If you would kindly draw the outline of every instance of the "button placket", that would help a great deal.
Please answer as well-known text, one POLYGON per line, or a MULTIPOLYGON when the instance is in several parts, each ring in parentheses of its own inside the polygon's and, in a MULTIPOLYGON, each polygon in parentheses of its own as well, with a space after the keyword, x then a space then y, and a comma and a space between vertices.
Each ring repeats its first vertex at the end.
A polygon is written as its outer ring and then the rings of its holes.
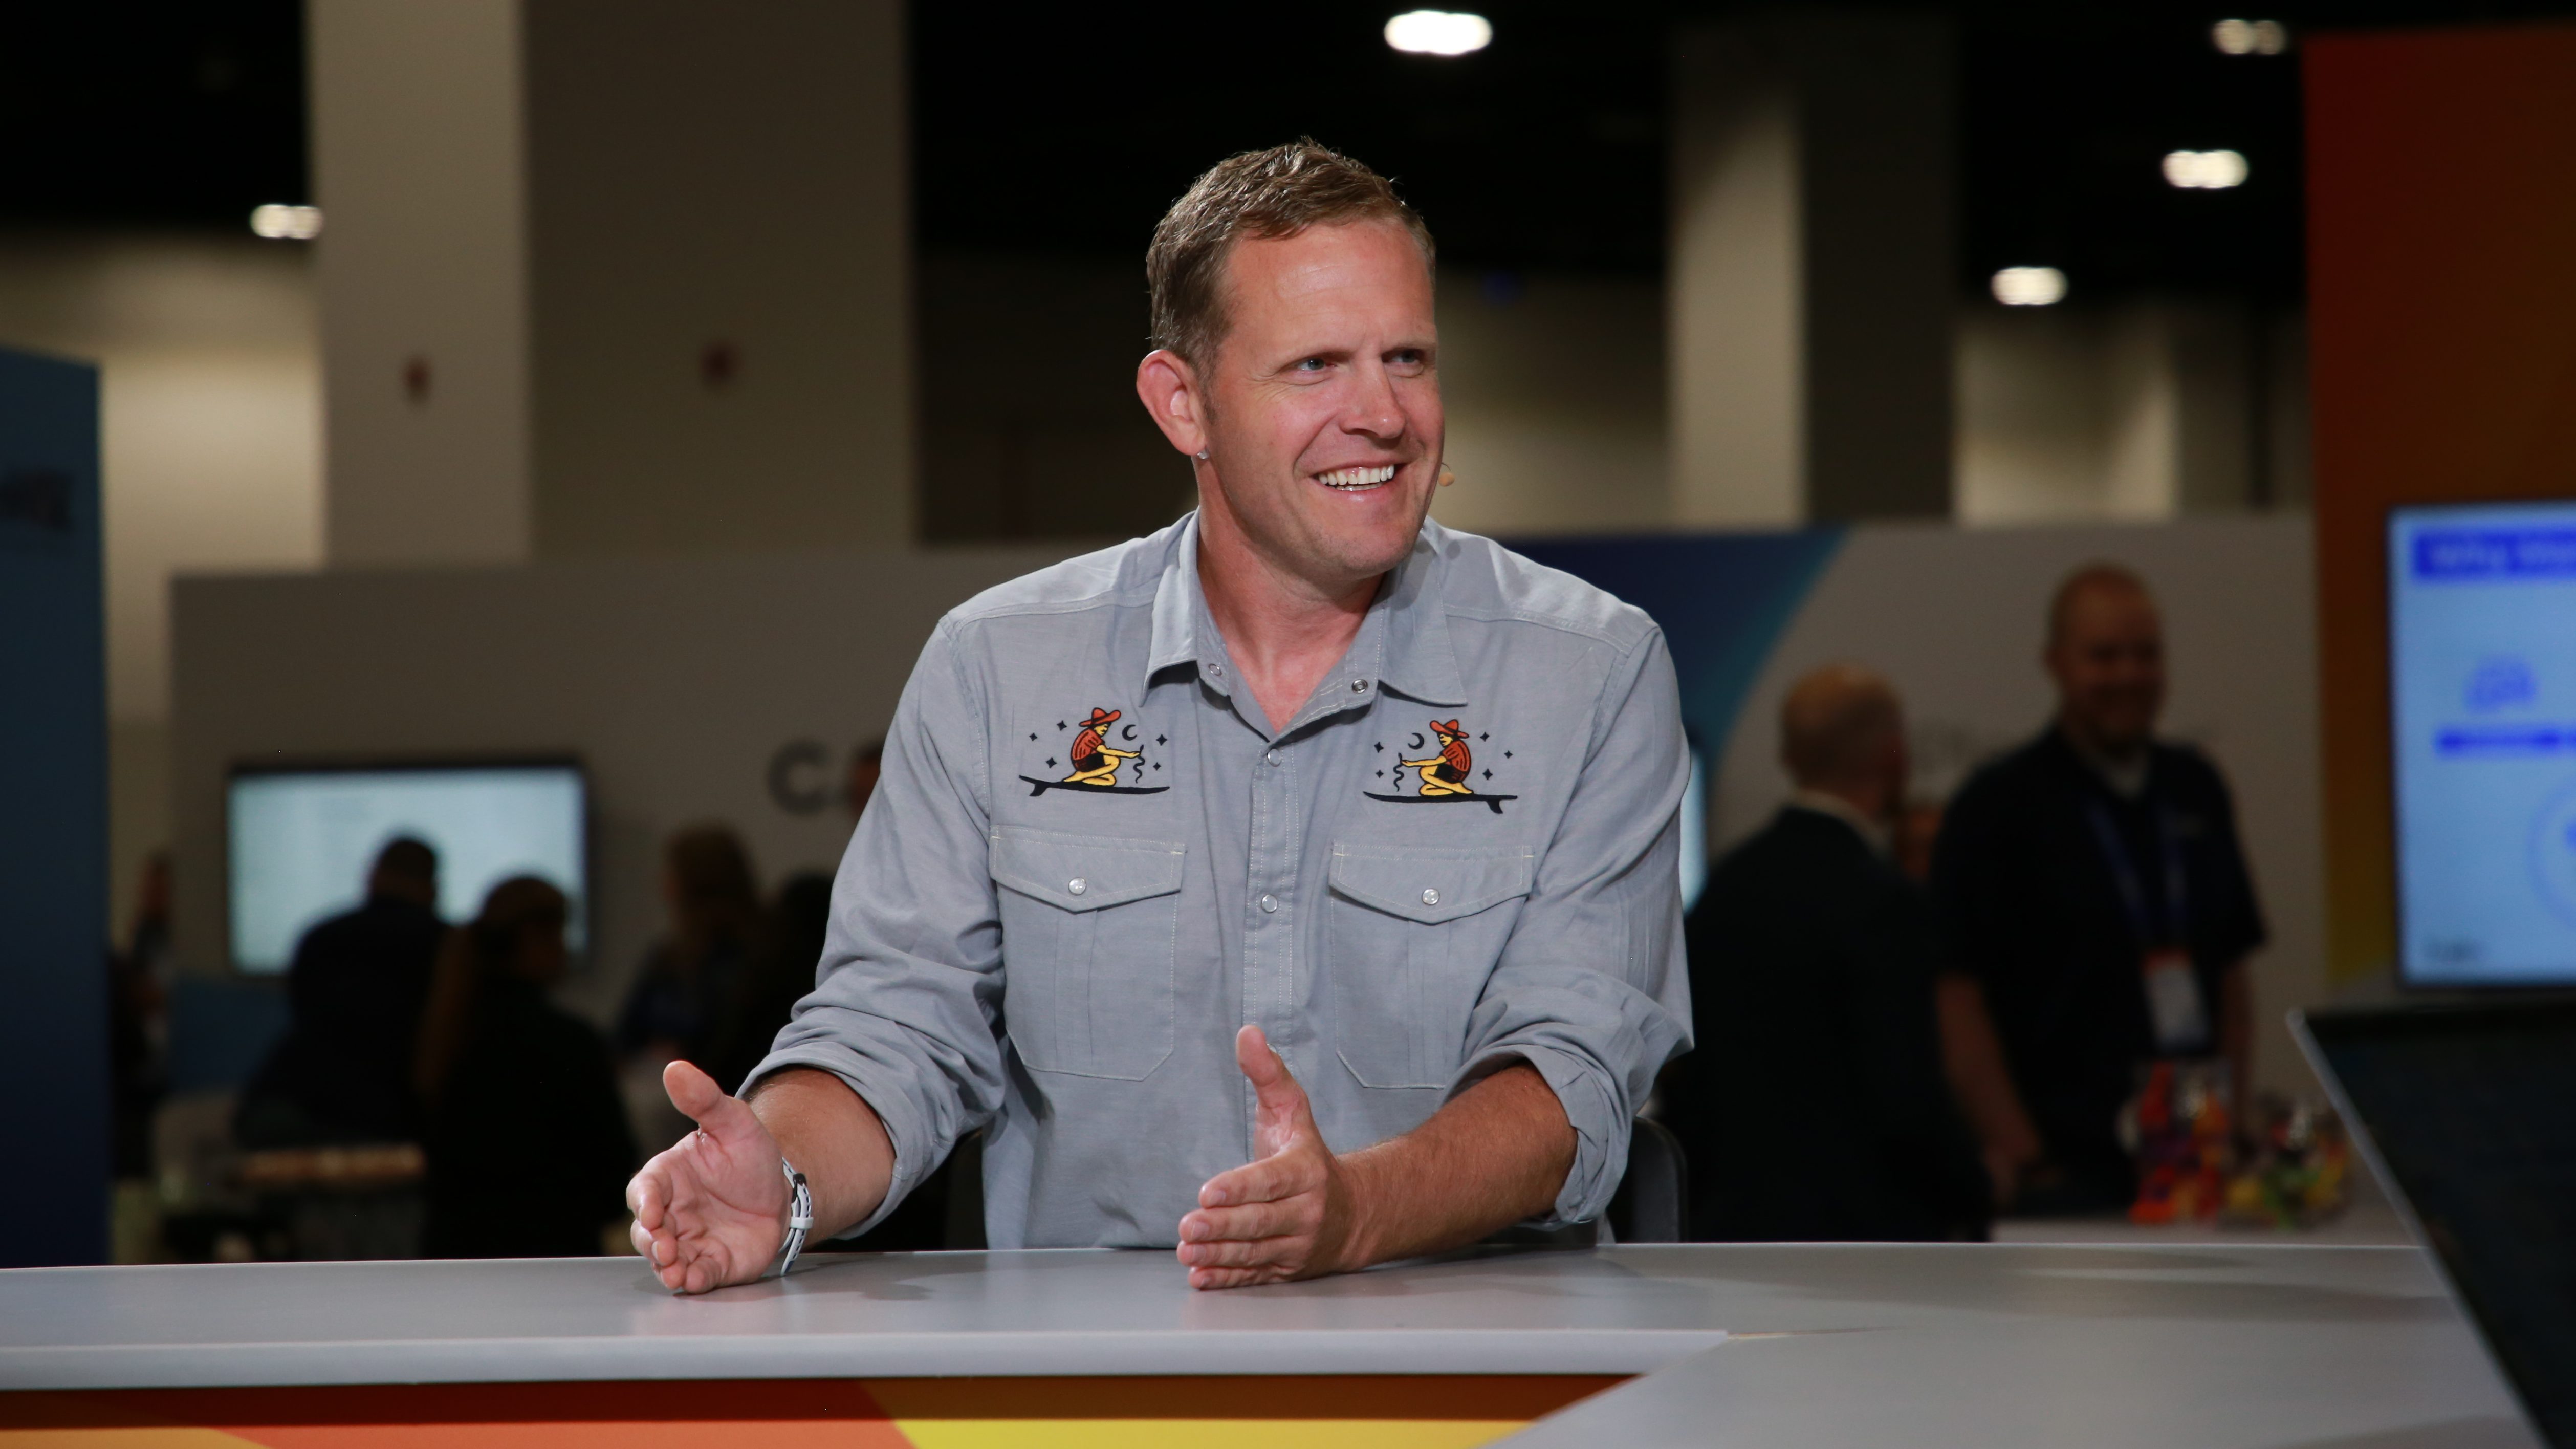
MULTIPOLYGON (((1274 744, 1256 745, 1247 779, 1251 807, 1248 838, 1243 1023, 1261 1026, 1272 1043, 1283 1052, 1294 1052, 1301 1039, 1293 1013, 1299 916, 1295 891, 1303 825, 1291 749, 1274 744)), ((1246 1090, 1244 1123, 1248 1151, 1258 1103, 1246 1090)))

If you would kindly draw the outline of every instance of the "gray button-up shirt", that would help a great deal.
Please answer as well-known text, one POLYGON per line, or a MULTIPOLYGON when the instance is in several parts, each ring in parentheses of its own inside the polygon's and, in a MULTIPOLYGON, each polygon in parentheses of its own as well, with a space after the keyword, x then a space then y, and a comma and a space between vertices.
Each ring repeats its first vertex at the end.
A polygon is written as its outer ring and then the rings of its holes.
POLYGON ((1558 1096, 1579 1140, 1551 1225, 1596 1217, 1623 1172, 1631 1116, 1663 1062, 1686 1045, 1690 1012, 1679 925, 1677 814, 1688 772, 1673 671, 1659 630, 1640 610, 1481 538, 1427 523, 1339 662, 1285 729, 1275 731, 1229 661, 1198 587, 1196 519, 989 590, 946 616, 922 653, 887 739, 881 781, 841 864, 818 982, 752 1078, 795 1065, 835 1072, 878 1112, 896 1152, 891 1208, 967 1133, 983 1126, 987 1229, 992 1246, 1170 1246, 1203 1181, 1251 1158, 1255 1097, 1232 1058, 1238 1027, 1259 1024, 1296 1074, 1331 1149, 1346 1152, 1410 1131, 1469 1083, 1517 1060, 1532 1065, 1558 1096))

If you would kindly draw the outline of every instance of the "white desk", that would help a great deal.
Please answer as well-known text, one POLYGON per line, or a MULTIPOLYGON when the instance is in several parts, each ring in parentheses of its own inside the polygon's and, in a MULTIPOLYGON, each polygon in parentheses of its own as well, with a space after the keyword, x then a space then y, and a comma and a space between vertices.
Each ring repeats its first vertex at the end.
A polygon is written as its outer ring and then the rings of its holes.
POLYGON ((2529 1449, 2510 1399, 2421 1255, 2411 1248, 2278 1246, 1687 1246, 1489 1253, 1312 1283, 1196 1295, 1166 1254, 1091 1252, 886 1255, 820 1259, 791 1278, 685 1300, 662 1292, 633 1260, 53 1269, 0 1273, 0 1389, 52 1390, 729 1379, 896 1380, 1225 1375, 1643 1375, 1529 1427, 1528 1445, 2122 1445, 2529 1449))

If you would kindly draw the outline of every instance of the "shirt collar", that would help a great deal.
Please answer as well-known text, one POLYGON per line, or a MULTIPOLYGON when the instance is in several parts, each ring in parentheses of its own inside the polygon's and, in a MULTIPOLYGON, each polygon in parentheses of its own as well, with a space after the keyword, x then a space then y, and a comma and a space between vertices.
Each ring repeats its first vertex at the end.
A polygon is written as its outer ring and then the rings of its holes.
MULTIPOLYGON (((1447 563, 1437 546, 1441 526, 1427 521, 1412 550, 1375 601, 1354 640, 1351 656, 1363 679, 1427 704, 1464 708, 1466 703, 1439 584, 1447 563)), ((1145 685, 1162 670, 1184 663, 1209 664, 1223 658, 1222 647, 1203 649, 1198 632, 1209 625, 1197 565, 1198 515, 1193 511, 1176 530, 1153 601, 1145 685)))
POLYGON ((2095 752, 2078 741, 2062 723, 2054 726, 2052 731, 2065 747, 2104 787, 2121 800, 2134 803, 2145 796, 2153 772, 2154 750, 2151 744, 2126 760, 2118 760, 2095 752))
POLYGON ((1825 792, 1800 789, 1793 792, 1788 802, 1790 807, 1828 816, 1841 821, 1854 830, 1874 853, 1884 856, 1889 854, 1892 842, 1890 829, 1883 823, 1872 819, 1843 798, 1825 792))

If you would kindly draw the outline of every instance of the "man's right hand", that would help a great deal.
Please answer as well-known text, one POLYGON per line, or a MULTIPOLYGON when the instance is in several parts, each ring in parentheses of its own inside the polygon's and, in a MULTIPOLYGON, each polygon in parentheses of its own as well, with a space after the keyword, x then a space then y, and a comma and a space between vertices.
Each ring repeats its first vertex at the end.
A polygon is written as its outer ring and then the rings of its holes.
POLYGON ((625 1198, 635 1218, 630 1237, 666 1288, 693 1294, 757 1278, 775 1258, 784 1240, 789 1194, 779 1144, 747 1103, 727 1095, 707 1073, 676 1059, 665 1067, 662 1080, 674 1106, 697 1123, 697 1130, 650 1160, 630 1181, 625 1198))

